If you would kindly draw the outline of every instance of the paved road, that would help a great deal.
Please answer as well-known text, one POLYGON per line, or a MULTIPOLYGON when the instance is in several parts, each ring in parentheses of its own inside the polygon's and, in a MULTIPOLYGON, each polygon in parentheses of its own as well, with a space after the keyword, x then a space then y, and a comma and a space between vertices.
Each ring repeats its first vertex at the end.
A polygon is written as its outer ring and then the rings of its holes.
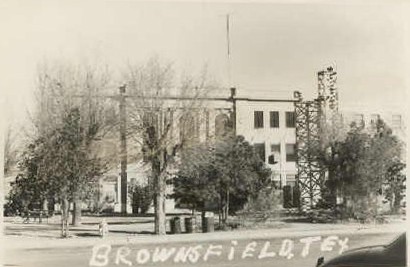
POLYGON ((307 252, 305 243, 310 240, 301 238, 311 237, 318 240, 318 236, 309 236, 291 237, 284 242, 285 238, 260 238, 254 239, 250 237, 246 239, 235 240, 235 235, 230 239, 195 242, 178 242, 154 244, 149 243, 139 244, 132 241, 125 245, 110 244, 106 241, 99 242, 93 246, 33 248, 6 250, 6 266, 48 267, 63 266, 69 267, 78 266, 131 266, 179 266, 255 266, 278 266, 282 267, 291 266, 315 266, 316 260, 319 256, 331 257, 338 254, 341 249, 352 248, 365 245, 386 243, 394 237, 396 233, 371 233, 353 234, 348 233, 330 237, 326 235, 321 236, 319 241, 313 241, 307 252), (327 248, 332 248, 332 251, 321 251, 327 248), (307 255, 302 256, 303 252, 307 255))

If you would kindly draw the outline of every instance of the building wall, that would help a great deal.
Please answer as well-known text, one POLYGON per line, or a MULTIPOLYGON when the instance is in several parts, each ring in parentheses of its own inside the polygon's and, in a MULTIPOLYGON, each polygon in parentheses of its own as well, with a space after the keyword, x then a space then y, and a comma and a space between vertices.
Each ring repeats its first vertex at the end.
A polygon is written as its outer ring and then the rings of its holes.
MULTIPOLYGON (((287 95, 275 95, 267 93, 263 95, 249 95, 251 96, 240 95, 236 95, 236 134, 244 136, 247 141, 254 145, 258 145, 263 144, 265 153, 264 157, 266 165, 271 168, 273 172, 272 179, 279 187, 286 185, 294 185, 297 173, 296 158, 286 157, 291 149, 296 143, 296 134, 295 127, 289 127, 286 123, 286 112, 294 112, 293 96, 287 95), (255 112, 259 111, 263 113, 263 127, 255 127, 255 112), (270 112, 278 112, 279 123, 276 127, 272 127, 270 121, 270 112), (268 157, 273 154, 277 164, 271 164, 268 157), (272 146, 276 150, 272 151, 272 146)), ((404 142, 406 138, 405 111, 398 109, 390 109, 385 107, 377 108, 371 108, 363 106, 355 107, 342 107, 340 108, 345 124, 347 125, 354 121, 358 122, 363 121, 367 127, 379 117, 385 121, 392 129, 394 134, 396 135, 404 142)), ((199 142, 203 142, 209 139, 215 138, 217 125, 216 121, 217 117, 223 115, 228 119, 233 111, 233 102, 229 101, 229 97, 225 95, 226 100, 206 100, 193 114, 197 125, 195 129, 198 131, 197 137, 199 142)), ((143 176, 134 165, 128 168, 128 182, 131 183, 133 179, 143 176)), ((177 121, 172 128, 172 134, 176 141, 179 139, 181 127, 177 121)), ((121 194, 119 186, 117 195, 121 194)), ((175 118, 179 117, 176 111, 175 118)), ((176 103, 170 103, 172 107, 176 103)), ((120 182, 120 178, 118 178, 118 185, 120 182)), ((172 202, 168 205, 172 206, 172 202)))
MULTIPOLYGON (((121 197, 121 185, 120 167, 119 166, 115 169, 113 169, 104 175, 103 179, 101 182, 100 188, 101 192, 100 199, 102 202, 107 197, 110 199, 114 199, 113 207, 115 212, 121 212, 121 197), (116 179, 111 179, 114 177, 116 179)), ((141 161, 127 165, 127 184, 130 185, 132 184, 147 185, 148 179, 150 173, 149 164, 145 164, 141 161)), ((175 201, 172 199, 166 199, 166 211, 172 211, 175 206, 175 201)), ((132 199, 128 194, 127 203, 127 213, 132 213, 132 199)), ((168 185, 166 194, 172 193, 172 187, 168 185)), ((148 212, 152 212, 151 208, 148 212)))
MULTIPOLYGON (((287 157, 287 153, 292 150, 296 143, 296 138, 295 127, 288 127, 286 124, 286 112, 294 113, 294 108, 293 97, 280 95, 266 94, 262 96, 239 96, 236 101, 236 134, 244 136, 246 140, 252 144, 264 144, 265 156, 265 162, 273 171, 272 179, 279 188, 287 184, 294 185, 297 172, 296 166, 295 157, 291 160, 287 157), (254 111, 263 111, 263 127, 259 128, 254 128, 254 111), (278 112, 279 118, 279 123, 278 127, 270 127, 270 111, 278 112), (270 164, 268 159, 273 153, 275 157, 276 164, 270 164), (271 150, 272 144, 281 150, 274 153, 271 150)), ((198 142, 204 142, 208 139, 212 139, 216 137, 218 126, 217 119, 229 119, 233 111, 233 102, 229 100, 229 96, 224 96, 224 98, 204 100, 191 114, 195 120, 193 129, 197 130, 196 137, 198 142)), ((147 174, 141 161, 130 161, 127 170, 128 184, 132 183, 135 178, 139 182, 147 180, 147 174)), ((171 135, 177 144, 181 135, 181 125, 184 121, 181 117, 181 109, 176 109, 173 113, 173 126, 171 129, 171 135)), ((120 202, 121 189, 120 184, 119 165, 117 171, 117 202, 115 210, 120 211, 120 202)), ((166 211, 174 210, 174 204, 173 200, 168 200, 166 211)), ((169 106, 173 107, 177 106, 176 101, 169 101, 169 106)), ((127 205, 127 212, 131 212, 131 206, 127 205)), ((159 115, 159 119, 166 116, 159 115)), ((137 147, 134 151, 141 151, 137 147)), ((170 193, 173 188, 168 188, 170 193)), ((131 203, 130 198, 127 203, 131 203)))
POLYGON ((265 163, 272 169, 273 173, 272 179, 277 182, 281 187, 289 183, 293 183, 297 173, 296 162, 291 160, 287 160, 286 154, 290 152, 286 145, 296 145, 296 136, 295 127, 286 127, 286 112, 294 112, 294 106, 293 102, 267 102, 237 101, 237 134, 242 135, 252 144, 265 144, 265 163), (255 118, 254 111, 263 111, 263 127, 259 128, 255 128, 255 118), (279 127, 271 127, 270 122, 270 111, 278 112, 279 122, 279 127), (269 164, 268 157, 274 153, 276 164, 269 164), (271 148, 272 145, 280 145, 280 152, 273 152, 271 148))
POLYGON ((394 135, 396 135, 401 141, 406 142, 406 113, 404 110, 397 108, 380 108, 358 107, 347 107, 341 111, 343 116, 344 123, 349 126, 351 122, 364 122, 365 126, 370 126, 378 119, 376 118, 381 118, 392 130, 394 135))

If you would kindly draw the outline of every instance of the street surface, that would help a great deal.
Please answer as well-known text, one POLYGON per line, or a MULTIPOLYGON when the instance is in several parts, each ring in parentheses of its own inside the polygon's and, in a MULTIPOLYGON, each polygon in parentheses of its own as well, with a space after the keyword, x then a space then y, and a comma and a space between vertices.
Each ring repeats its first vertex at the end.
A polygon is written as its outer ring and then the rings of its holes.
MULTIPOLYGON (((321 256, 328 258, 339 254, 340 249, 348 249, 343 245, 338 244, 345 242, 349 249, 366 245, 385 244, 401 231, 397 228, 397 233, 391 232, 370 232, 362 231, 356 232, 346 231, 346 233, 328 234, 325 231, 321 234, 306 232, 295 233, 291 236, 258 237, 254 239, 250 234, 248 237, 236 238, 236 232, 232 232, 229 239, 225 234, 219 241, 217 237, 212 240, 195 240, 198 235, 182 234, 181 238, 188 241, 172 240, 168 242, 164 239, 160 242, 151 241, 138 242, 138 239, 128 239, 124 238, 124 242, 119 242, 108 239, 103 239, 90 244, 86 243, 76 246, 75 242, 69 246, 53 245, 34 247, 15 247, 7 249, 5 254, 6 262, 5 266, 49 267, 54 266, 70 267, 77 266, 190 266, 279 266, 283 267, 290 266, 315 266, 317 258, 321 256), (306 237, 313 237, 310 241, 315 240, 306 251, 306 237), (321 250, 332 248, 332 251, 323 251, 321 250)), ((206 236, 206 233, 199 236, 206 236)))

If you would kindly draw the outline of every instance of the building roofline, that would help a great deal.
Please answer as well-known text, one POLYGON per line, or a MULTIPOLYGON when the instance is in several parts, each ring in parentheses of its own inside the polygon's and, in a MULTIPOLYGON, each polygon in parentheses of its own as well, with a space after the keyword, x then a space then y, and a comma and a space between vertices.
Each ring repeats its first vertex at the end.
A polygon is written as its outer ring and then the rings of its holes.
POLYGON ((286 102, 291 103, 298 102, 298 100, 284 99, 272 99, 254 98, 245 98, 241 97, 239 98, 234 98, 234 100, 239 101, 257 102, 286 102))
MULTIPOLYGON (((159 97, 160 99, 165 100, 198 100, 219 101, 223 101, 227 102, 238 101, 259 102, 289 102, 293 103, 298 101, 299 100, 289 99, 284 99, 264 98, 260 98, 240 97, 233 97, 235 98, 229 97, 196 97, 198 98, 193 97, 189 97, 169 96, 165 96, 163 97, 159 97)), ((134 97, 130 95, 129 95, 125 95, 125 97, 134 97)))

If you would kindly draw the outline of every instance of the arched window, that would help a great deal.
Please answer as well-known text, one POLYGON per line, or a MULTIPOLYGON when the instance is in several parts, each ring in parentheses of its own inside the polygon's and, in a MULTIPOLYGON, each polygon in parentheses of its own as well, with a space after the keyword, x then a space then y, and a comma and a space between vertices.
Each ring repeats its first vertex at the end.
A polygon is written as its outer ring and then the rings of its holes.
POLYGON ((229 130, 229 117, 225 114, 220 114, 215 117, 215 134, 216 138, 220 138, 225 136, 228 134, 229 130))
POLYGON ((188 113, 180 117, 179 121, 180 131, 180 142, 185 143, 190 143, 197 140, 198 135, 196 130, 197 128, 197 124, 193 115, 188 113))

